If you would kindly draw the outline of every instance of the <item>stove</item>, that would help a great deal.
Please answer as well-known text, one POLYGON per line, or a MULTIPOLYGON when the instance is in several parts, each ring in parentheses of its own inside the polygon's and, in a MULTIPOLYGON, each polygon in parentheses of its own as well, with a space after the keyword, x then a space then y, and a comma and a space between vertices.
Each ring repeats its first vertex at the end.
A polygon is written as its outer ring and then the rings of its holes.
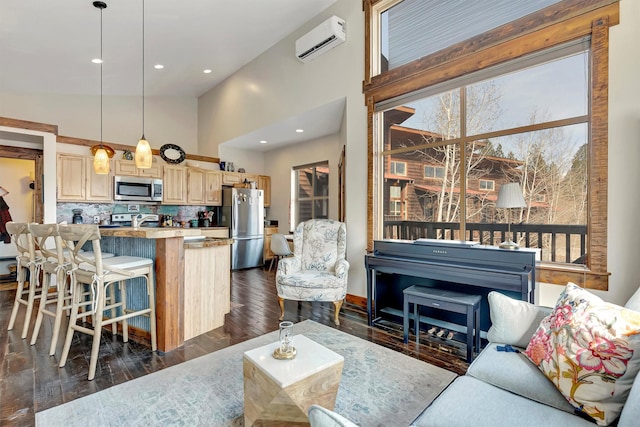
POLYGON ((144 221, 141 227, 159 227, 159 215, 153 214, 134 214, 128 213, 126 214, 111 214, 111 224, 116 225, 127 226, 131 226, 132 218, 137 215, 142 215, 142 217, 153 217, 144 221))

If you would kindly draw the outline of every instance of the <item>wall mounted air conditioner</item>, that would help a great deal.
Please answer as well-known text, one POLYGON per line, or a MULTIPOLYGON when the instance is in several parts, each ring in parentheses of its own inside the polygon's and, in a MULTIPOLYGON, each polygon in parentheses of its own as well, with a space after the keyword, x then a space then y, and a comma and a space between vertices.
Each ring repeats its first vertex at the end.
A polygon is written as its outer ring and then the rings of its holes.
POLYGON ((307 62, 312 59, 346 41, 346 34, 345 21, 334 15, 297 40, 296 41, 296 57, 303 62, 307 62))

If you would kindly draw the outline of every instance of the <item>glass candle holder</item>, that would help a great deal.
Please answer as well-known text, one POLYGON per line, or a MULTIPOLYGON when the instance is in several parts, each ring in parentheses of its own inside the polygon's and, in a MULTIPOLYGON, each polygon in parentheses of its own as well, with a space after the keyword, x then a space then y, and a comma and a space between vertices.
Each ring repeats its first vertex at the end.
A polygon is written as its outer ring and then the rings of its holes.
POLYGON ((292 342, 293 322, 289 321, 284 321, 279 323, 279 345, 274 352, 274 357, 278 359, 292 359, 295 355, 295 349, 292 342))
POLYGON ((281 353, 286 354, 291 352, 293 347, 292 344, 292 336, 293 322, 288 321, 284 321, 279 324, 279 331, 280 349, 281 353))

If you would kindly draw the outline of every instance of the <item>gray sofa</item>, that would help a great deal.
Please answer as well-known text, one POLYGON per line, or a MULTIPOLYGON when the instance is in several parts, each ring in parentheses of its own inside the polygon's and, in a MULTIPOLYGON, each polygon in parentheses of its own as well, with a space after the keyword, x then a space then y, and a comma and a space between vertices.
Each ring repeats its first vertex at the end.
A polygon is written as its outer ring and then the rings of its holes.
MULTIPOLYGON (((420 427, 485 426, 594 426, 593 421, 582 418, 555 387, 526 356, 520 353, 497 351, 500 342, 490 342, 469 367, 466 375, 459 377, 442 392, 411 425, 420 427)), ((617 427, 632 427, 640 425, 640 374, 635 379, 631 390, 617 423, 617 427)), ((538 314, 528 319, 531 327, 519 343, 526 343, 533 333, 533 329, 539 322, 539 318, 550 312, 550 308, 536 307, 538 314)), ((640 289, 625 306, 640 312, 640 289)), ((494 315, 492 306, 492 322, 494 315)), ((488 338, 492 338, 490 330, 488 338)))
MULTIPOLYGON (((420 427, 495 426, 569 427, 576 426, 596 426, 594 422, 577 413, 574 408, 536 366, 520 352, 498 351, 498 347, 504 348, 506 344, 520 350, 524 350, 542 320, 551 312, 551 308, 531 305, 525 302, 513 300, 499 293, 493 292, 488 295, 492 325, 487 335, 489 344, 477 357, 469 367, 466 374, 457 378, 413 421, 412 426, 420 427)), ((620 427, 640 427, 640 374, 636 375, 620 416, 611 424, 620 427)), ((311 427, 357 427, 352 422, 324 408, 316 407, 309 411, 311 427)), ((640 288, 624 306, 640 313, 640 288)))

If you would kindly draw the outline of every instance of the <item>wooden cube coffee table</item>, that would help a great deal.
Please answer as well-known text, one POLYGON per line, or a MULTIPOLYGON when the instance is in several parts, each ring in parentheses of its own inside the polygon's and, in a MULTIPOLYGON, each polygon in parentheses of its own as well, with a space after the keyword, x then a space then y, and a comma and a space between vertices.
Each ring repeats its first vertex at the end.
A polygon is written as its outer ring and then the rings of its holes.
POLYGON ((293 344, 297 351, 296 358, 289 360, 279 360, 272 357, 273 351, 279 346, 278 342, 273 343, 245 352, 243 360, 244 386, 244 425, 295 426, 309 425, 307 414, 309 407, 314 403, 333 410, 341 376, 344 360, 342 356, 302 335, 294 335, 293 344))

